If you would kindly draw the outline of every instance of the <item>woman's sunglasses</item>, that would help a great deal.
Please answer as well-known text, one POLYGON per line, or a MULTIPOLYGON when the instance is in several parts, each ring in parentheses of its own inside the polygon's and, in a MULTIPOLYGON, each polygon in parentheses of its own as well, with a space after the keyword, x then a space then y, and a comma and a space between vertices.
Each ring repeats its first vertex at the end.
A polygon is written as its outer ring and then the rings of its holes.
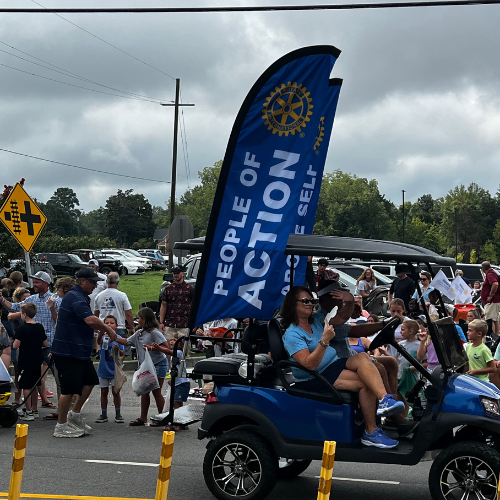
POLYGON ((296 301, 301 302, 305 305, 310 305, 308 304, 317 305, 319 302, 319 300, 315 298, 310 298, 312 299, 306 298, 305 297, 296 301))

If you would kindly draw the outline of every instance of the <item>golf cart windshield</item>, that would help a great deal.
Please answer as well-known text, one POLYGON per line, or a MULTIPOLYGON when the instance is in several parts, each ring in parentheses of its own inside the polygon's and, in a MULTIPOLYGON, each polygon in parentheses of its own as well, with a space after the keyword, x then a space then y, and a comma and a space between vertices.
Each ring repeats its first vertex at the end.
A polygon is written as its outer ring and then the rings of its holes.
POLYGON ((449 370, 456 371, 467 363, 467 358, 461 342, 458 335, 454 321, 451 317, 446 317, 430 324, 431 334, 437 355, 442 366, 449 370))

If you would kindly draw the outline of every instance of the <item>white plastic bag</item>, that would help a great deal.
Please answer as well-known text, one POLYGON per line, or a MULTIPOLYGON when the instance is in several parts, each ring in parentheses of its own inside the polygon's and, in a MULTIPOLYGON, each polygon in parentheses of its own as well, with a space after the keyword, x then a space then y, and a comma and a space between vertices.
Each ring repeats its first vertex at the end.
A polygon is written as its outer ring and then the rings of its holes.
POLYGON ((132 389, 137 396, 140 396, 160 387, 159 384, 154 364, 148 351, 146 349, 145 353, 145 357, 143 362, 133 376, 132 383, 132 389))

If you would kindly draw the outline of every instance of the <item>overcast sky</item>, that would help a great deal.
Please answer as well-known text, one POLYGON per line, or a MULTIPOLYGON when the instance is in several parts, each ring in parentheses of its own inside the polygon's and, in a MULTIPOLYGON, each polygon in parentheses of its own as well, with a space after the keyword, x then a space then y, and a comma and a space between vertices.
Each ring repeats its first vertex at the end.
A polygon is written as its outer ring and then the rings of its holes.
MULTIPOLYGON (((403 188, 407 199, 413 201, 427 192, 439 197, 455 186, 475 181, 495 194, 499 185, 500 139, 500 5, 341 11, 201 14, 64 14, 64 18, 169 75, 181 78, 182 101, 197 104, 183 109, 190 177, 179 140, 178 196, 198 182, 198 171, 223 158, 233 121, 246 94, 260 74, 279 57, 301 46, 329 43, 343 50, 331 76, 344 78, 325 171, 339 170, 378 180, 381 193, 399 205, 403 188)), ((173 109, 151 103, 106 95, 42 79, 0 65, 0 148, 89 168, 167 181, 171 178, 173 109)), ((175 80, 117 50, 53 14, 8 14, 0 14, 0 49, 41 64, 18 50, 108 87, 167 101, 175 99, 175 80)), ((97 208, 119 189, 143 193, 153 205, 163 205, 170 195, 170 185, 99 174, 0 152, 0 184, 13 184, 25 176, 27 192, 44 203, 58 186, 74 188, 85 212, 97 208)), ((307 1, 210 1, 106 0, 105 6, 167 6, 303 4, 307 1)), ((0 51, 0 64, 50 78, 111 93, 117 92, 65 76, 0 51)), ((45 7, 101 6, 103 1, 39 0, 45 7)), ((32 0, 0 1, 0 7, 38 7, 32 0)))

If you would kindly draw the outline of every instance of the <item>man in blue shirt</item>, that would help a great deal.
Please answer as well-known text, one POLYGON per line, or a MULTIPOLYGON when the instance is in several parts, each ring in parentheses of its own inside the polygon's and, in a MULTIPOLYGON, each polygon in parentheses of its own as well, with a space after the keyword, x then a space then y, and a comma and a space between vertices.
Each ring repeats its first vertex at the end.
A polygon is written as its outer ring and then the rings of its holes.
POLYGON ((90 357, 94 338, 94 330, 98 331, 99 339, 106 333, 112 341, 116 339, 116 332, 94 315, 90 307, 90 295, 101 279, 94 269, 86 267, 76 273, 77 283, 65 296, 60 306, 55 334, 52 346, 52 354, 59 376, 61 388, 61 394, 59 401, 58 422, 54 431, 54 437, 79 437, 90 433, 91 429, 84 421, 80 413, 82 406, 91 394, 93 387, 99 383, 98 377, 90 357), (79 394, 72 410, 70 410, 72 399, 74 394, 79 394))

